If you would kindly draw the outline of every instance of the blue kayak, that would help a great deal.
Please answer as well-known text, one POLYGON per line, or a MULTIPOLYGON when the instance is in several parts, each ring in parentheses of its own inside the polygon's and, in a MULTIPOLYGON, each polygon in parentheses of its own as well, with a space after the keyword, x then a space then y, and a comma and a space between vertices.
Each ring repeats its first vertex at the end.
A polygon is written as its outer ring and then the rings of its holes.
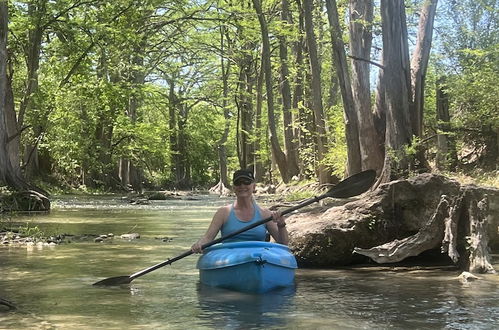
POLYGON ((278 288, 292 286, 294 285, 294 277, 297 266, 296 260, 287 246, 275 243, 256 241, 243 241, 245 242, 225 243, 217 244, 205 249, 204 254, 199 258, 197 265, 200 275, 200 282, 208 286, 224 288, 243 292, 258 293, 264 293, 278 288))

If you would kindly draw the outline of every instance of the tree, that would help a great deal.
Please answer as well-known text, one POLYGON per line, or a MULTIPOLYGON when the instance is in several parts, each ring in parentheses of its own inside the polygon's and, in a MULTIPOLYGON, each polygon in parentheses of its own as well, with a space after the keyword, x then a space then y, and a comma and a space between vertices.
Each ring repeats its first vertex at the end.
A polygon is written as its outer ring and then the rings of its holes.
POLYGON ((377 132, 374 123, 374 118, 371 105, 370 84, 370 75, 372 36, 373 12, 373 3, 370 1, 365 1, 351 0, 349 7, 350 18, 349 19, 351 63, 352 71, 352 90, 353 100, 358 116, 358 131, 362 132, 359 136, 361 161, 363 170, 370 169, 375 169, 380 171, 383 165, 383 141, 381 136, 377 132))
POLYGON ((262 61, 265 78, 268 118, 268 123, 269 127, 272 152, 280 171, 281 177, 285 183, 290 180, 287 163, 286 156, 282 150, 278 139, 275 121, 274 104, 274 97, 272 79, 272 70, 270 48, 270 43, 268 33, 267 23, 263 14, 260 0, 252 0, 255 10, 257 14, 261 30, 262 40, 262 61))
POLYGON ((412 98, 411 103, 411 114, 412 130, 416 136, 421 137, 423 133, 424 94, 425 79, 429 60, 432 41, 434 21, 438 0, 433 0, 429 1, 425 1, 422 8, 420 16, 418 32, 416 45, 412 55, 411 64, 411 94, 412 98))
POLYGON ((327 136, 325 118, 322 99, 321 68, 318 59, 316 38, 314 31, 314 26, 312 17, 313 1, 303 1, 304 22, 310 67, 311 79, 312 106, 314 115, 317 151, 317 170, 319 182, 322 184, 329 183, 331 179, 330 171, 328 170, 323 162, 327 149, 327 136))
MULTIPOLYGON (((288 65, 288 46, 287 39, 284 31, 279 37, 280 75, 280 81, 282 101, 283 111, 284 141, 288 166, 288 176, 291 178, 299 174, 298 161, 298 153, 296 140, 294 135, 293 122, 293 118, 291 110, 292 104, 292 99, 290 81, 291 78, 288 65)), ((289 5, 287 0, 281 0, 281 22, 283 25, 282 29, 286 29, 289 22, 289 18, 290 14, 289 9, 289 5)))
POLYGON ((451 120, 451 133, 460 149, 468 151, 460 154, 460 167, 466 169, 473 169, 480 168, 490 170, 497 168, 499 156, 499 113, 498 109, 499 99, 496 86, 499 75, 497 68, 498 59, 499 29, 499 22, 496 17, 499 4, 496 0, 472 1, 467 0, 456 2, 441 2, 439 13, 446 16, 437 22, 440 40, 438 50, 441 57, 436 63, 439 80, 445 79, 445 84, 441 85, 447 95, 449 102, 449 113, 451 120))
POLYGON ((0 184, 5 184, 14 189, 21 190, 29 188, 29 185, 19 176, 19 172, 15 170, 10 160, 7 146, 9 142, 9 137, 7 133, 5 103, 6 99, 7 83, 7 58, 8 18, 8 10, 7 1, 2 0, 0 3, 0 184))
POLYGON ((381 7, 383 42, 383 67, 384 103, 386 107, 385 162, 380 182, 390 182, 394 175, 398 175, 409 169, 409 160, 404 148, 411 144, 412 136, 409 107, 410 93, 409 53, 404 0, 381 0, 381 7))
POLYGON ((346 58, 345 50, 342 38, 342 32, 340 27, 337 6, 335 0, 328 0, 326 3, 332 43, 335 64, 341 91, 344 111, 347 146, 348 161, 347 166, 347 173, 351 175, 360 172, 362 168, 361 157, 361 152, 359 134, 358 108, 354 102, 348 65, 346 58))

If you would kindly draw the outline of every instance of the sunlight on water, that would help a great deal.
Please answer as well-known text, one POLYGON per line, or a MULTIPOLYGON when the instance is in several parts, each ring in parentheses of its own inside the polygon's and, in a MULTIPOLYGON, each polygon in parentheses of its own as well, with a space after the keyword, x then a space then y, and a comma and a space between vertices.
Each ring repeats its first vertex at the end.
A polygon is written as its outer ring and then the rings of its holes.
MULTIPOLYGON (((184 252, 205 230, 216 208, 226 202, 212 196, 202 196, 192 200, 154 201, 149 205, 131 205, 115 197, 72 198, 66 197, 55 201, 53 210, 49 215, 21 216, 15 219, 18 223, 28 223, 55 234, 90 235, 87 240, 75 240, 58 246, 0 247, 0 297, 16 303, 18 310, 9 312, 0 308, 0 329, 250 329, 254 328, 285 329, 400 329, 413 328, 436 329, 493 329, 499 322, 499 281, 497 275, 479 275, 480 280, 463 285, 457 279, 458 271, 446 269, 400 270, 394 271, 387 268, 363 268, 328 270, 298 269, 296 277, 296 287, 263 295, 252 295, 200 286, 195 266, 197 257, 190 256, 136 279, 129 285, 118 287, 94 287, 93 283, 104 278, 131 274, 184 252), (93 239, 96 235, 113 233, 115 237, 96 244, 93 239), (132 232, 141 234, 137 240, 120 239, 120 235, 132 232)), ((494 267, 499 271, 498 256, 494 256, 494 267)))

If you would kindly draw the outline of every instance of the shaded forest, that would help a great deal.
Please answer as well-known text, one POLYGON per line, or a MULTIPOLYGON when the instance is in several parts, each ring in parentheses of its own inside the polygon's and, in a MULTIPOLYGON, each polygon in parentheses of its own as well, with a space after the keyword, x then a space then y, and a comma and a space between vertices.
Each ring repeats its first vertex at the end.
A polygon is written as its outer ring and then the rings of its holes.
POLYGON ((34 190, 41 192, 50 188, 109 191, 157 188, 184 189, 230 186, 228 177, 234 169, 252 167, 259 182, 316 181, 323 185, 366 169, 376 169, 380 183, 422 172, 435 171, 446 173, 488 173, 496 183, 499 148, 498 43, 498 1, 416 1, 255 0, 235 1, 225 0, 173 1, 151 0, 51 0, 7 1, 0 1, 0 185, 13 190, 34 190))

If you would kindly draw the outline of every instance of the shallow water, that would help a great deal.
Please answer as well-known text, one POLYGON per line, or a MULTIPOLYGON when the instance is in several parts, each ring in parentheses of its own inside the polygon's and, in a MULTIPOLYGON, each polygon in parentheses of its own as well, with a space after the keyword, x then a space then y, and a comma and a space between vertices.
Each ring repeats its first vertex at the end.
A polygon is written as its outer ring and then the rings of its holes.
MULTIPOLYGON (((91 234, 115 233, 114 239, 101 243, 75 241, 71 243, 50 247, 0 247, 0 297, 11 300, 19 309, 10 313, 0 309, 0 329, 249 329, 253 328, 288 329, 401 329, 411 328, 440 329, 494 329, 499 322, 499 275, 480 275, 480 280, 463 285, 456 278, 458 271, 432 268, 418 270, 381 268, 367 268, 324 270, 298 269, 296 276, 296 287, 263 295, 245 294, 200 286, 195 265, 197 256, 190 256, 134 280, 129 286, 104 288, 91 286, 94 282, 107 277, 131 274, 184 252, 205 230, 216 208, 226 202, 211 196, 203 196, 196 200, 154 201, 149 205, 129 205, 118 198, 106 197, 84 199, 68 197, 57 199, 50 214, 46 215, 15 217, 15 221, 26 223, 52 233, 91 234), (128 241, 120 239, 119 234, 137 231, 141 236, 139 240, 128 241)), ((494 256, 494 267, 499 271, 499 256, 494 256)))

